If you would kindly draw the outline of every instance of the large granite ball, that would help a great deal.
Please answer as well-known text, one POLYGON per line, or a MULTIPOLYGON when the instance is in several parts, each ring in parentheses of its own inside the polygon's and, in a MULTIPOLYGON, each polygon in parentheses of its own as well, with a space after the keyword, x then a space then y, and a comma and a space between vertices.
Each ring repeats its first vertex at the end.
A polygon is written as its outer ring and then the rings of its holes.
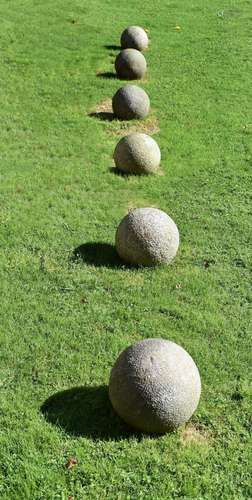
POLYGON ((138 208, 128 213, 122 220, 118 227, 116 234, 116 248, 120 257, 129 264, 147 266, 153 266, 170 263, 175 256, 179 246, 179 232, 177 227, 173 220, 164 212, 155 208, 138 208))
POLYGON ((152 433, 163 433, 175 430, 179 426, 188 421, 198 406, 201 390, 201 382, 198 369, 190 355, 181 347, 173 342, 158 338, 142 340, 129 347, 120 354, 111 372, 109 384, 109 395, 113 408, 125 422, 140 431, 152 433))
POLYGON ((115 61, 115 69, 118 76, 121 79, 129 80, 140 79, 146 74, 147 64, 144 56, 138 50, 132 49, 125 49, 119 53, 115 61))
POLYGON ((149 42, 147 34, 143 28, 136 26, 130 26, 124 30, 121 36, 121 47, 124 48, 133 48, 139 50, 137 51, 142 51, 148 48, 148 44, 149 42))
POLYGON ((161 157, 159 146, 153 138, 143 133, 133 133, 122 138, 118 143, 114 152, 114 159, 116 167, 123 172, 131 174, 152 174, 157 172, 160 163, 161 157))
POLYGON ((113 111, 115 115, 119 118, 124 120, 139 119, 143 119, 148 115, 150 107, 150 101, 148 96, 145 91, 141 88, 135 85, 127 85, 120 88, 113 97, 112 102, 113 111))

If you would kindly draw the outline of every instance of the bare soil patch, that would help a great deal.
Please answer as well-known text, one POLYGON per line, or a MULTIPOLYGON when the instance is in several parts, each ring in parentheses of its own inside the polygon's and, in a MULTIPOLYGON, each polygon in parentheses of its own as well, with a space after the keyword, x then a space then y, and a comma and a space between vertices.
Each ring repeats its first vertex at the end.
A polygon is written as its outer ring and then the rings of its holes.
POLYGON ((156 134, 160 131, 159 122, 153 109, 147 118, 143 120, 125 121, 117 119, 113 113, 111 99, 108 99, 97 105, 94 109, 89 112, 89 116, 95 118, 99 119, 102 121, 107 121, 112 122, 109 127, 105 131, 111 135, 118 135, 116 136, 124 135, 136 132, 147 133, 145 134, 152 135, 156 134))

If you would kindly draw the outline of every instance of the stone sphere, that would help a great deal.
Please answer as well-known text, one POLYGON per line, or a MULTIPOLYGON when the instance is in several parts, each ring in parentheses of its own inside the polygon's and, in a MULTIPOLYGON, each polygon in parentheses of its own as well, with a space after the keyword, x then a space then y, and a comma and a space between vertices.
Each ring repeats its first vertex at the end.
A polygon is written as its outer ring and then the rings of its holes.
POLYGON ((143 133, 133 133, 122 138, 117 145, 114 152, 114 159, 116 167, 123 172, 133 174, 151 174, 157 171, 160 163, 161 157, 159 146, 153 138, 143 133))
POLYGON ((164 212, 155 208, 138 208, 128 213, 122 220, 118 227, 116 234, 116 248, 120 257, 129 264, 147 266, 152 266, 170 263, 175 256, 179 246, 179 232, 177 227, 173 220, 164 212))
POLYGON ((150 101, 148 96, 145 91, 141 88, 135 85, 127 85, 120 88, 113 97, 112 102, 113 111, 115 115, 119 118, 124 120, 139 119, 143 119, 148 115, 150 107, 150 101))
POLYGON ((127 80, 141 79, 146 73, 147 65, 145 58, 138 50, 132 49, 125 49, 119 53, 115 61, 115 69, 117 74, 119 78, 127 80))
POLYGON ((116 412, 126 423, 143 432, 156 433, 163 433, 175 430, 179 426, 188 421, 198 406, 201 390, 201 382, 198 369, 190 355, 180 346, 173 342, 158 338, 142 340, 129 347, 121 353, 111 371, 109 385, 109 396, 113 407, 116 412))
POLYGON ((149 42, 147 34, 143 28, 136 26, 130 26, 124 30, 121 36, 121 47, 124 48, 133 48, 139 51, 142 51, 148 48, 148 44, 149 42))

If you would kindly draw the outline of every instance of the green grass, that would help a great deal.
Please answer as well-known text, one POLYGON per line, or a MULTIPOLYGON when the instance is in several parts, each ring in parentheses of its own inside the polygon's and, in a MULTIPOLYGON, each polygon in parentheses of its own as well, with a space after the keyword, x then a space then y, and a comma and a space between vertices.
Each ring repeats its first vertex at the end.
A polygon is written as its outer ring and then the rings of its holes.
POLYGON ((0 370, 0 495, 1 499, 138 499, 240 499, 252 497, 249 474, 251 467, 251 387, 251 339, 249 329, 251 302, 251 106, 251 0, 223 0, 145 1, 138 7, 136 1, 60 0, 0 0, 1 29, 0 38, 1 193, 0 216, 1 255, 0 260, 1 299, 0 370), (203 388, 200 405, 189 426, 197 437, 191 441, 184 430, 157 438, 132 434, 114 414, 108 401, 107 386, 110 370, 120 351, 137 340, 157 336, 173 340, 189 351, 199 367, 203 388), (150 96, 154 115, 159 120, 160 132, 154 136, 161 147, 163 176, 148 178, 125 178, 111 173, 112 154, 120 133, 125 133, 121 123, 104 121, 88 116, 89 111, 113 95, 121 83, 115 79, 97 77, 96 72, 112 72, 116 51, 104 45, 118 45, 120 32, 131 23, 149 28, 152 44, 146 55, 149 68, 148 78, 142 85, 150 96), (116 227, 129 207, 156 206, 167 212, 177 222, 181 237, 180 251, 171 266, 155 269, 131 269, 118 265, 112 249, 116 227), (85 242, 90 244, 84 260, 75 261, 73 250, 85 242), (64 466, 71 456, 79 462, 70 471, 64 466), (91 255, 92 244, 96 244, 96 255, 91 255))

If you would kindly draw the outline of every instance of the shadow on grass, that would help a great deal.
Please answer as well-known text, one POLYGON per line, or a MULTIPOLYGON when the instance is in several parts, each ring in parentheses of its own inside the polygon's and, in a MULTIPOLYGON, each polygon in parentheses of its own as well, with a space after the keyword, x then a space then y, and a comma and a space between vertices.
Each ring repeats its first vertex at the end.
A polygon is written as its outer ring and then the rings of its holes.
POLYGON ((99 78, 110 79, 116 79, 117 77, 116 73, 110 72, 103 72, 101 73, 97 73, 97 77, 99 78))
POLYGON ((100 111, 102 112, 92 112, 88 114, 89 117, 94 118, 105 121, 112 121, 116 119, 117 119, 114 114, 115 113, 110 112, 106 112, 100 111))
POLYGON ((100 267, 104 266, 105 267, 114 268, 125 267, 125 266, 118 255, 114 246, 113 245, 101 242, 88 242, 79 246, 74 250, 72 259, 77 261, 80 260, 84 261, 86 263, 100 267))
POLYGON ((119 169, 118 167, 113 166, 109 168, 109 171, 115 175, 126 178, 134 176, 136 174, 132 174, 125 172, 124 171, 119 169))
POLYGON ((127 172, 115 166, 113 166, 109 168, 109 171, 115 175, 120 176, 125 178, 136 177, 140 177, 145 178, 149 176, 151 177, 152 176, 151 174, 143 173, 127 172))
POLYGON ((104 385, 95 387, 76 387, 56 393, 47 399, 41 407, 41 411, 47 421, 59 427, 72 436, 86 436, 94 439, 113 440, 120 440, 128 438, 133 433, 115 413, 109 400, 107 386, 104 385))
POLYGON ((112 50, 116 51, 121 50, 121 46, 117 45, 104 45, 104 49, 105 48, 108 50, 112 50))

